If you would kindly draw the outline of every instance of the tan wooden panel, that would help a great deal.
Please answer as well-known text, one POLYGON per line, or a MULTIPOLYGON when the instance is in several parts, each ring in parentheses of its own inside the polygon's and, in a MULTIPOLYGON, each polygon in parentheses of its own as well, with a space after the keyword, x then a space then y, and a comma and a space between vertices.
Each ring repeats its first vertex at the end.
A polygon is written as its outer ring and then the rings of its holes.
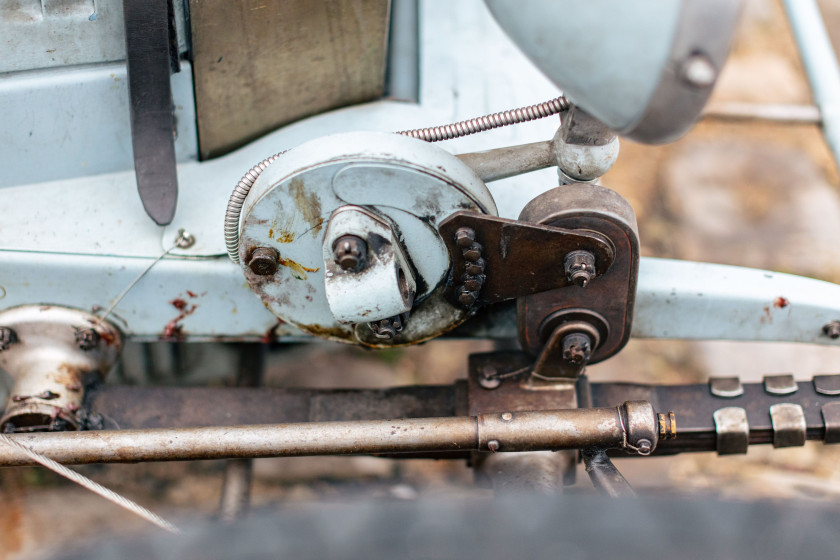
POLYGON ((224 154, 284 124, 330 109, 375 99, 383 95, 387 47, 390 0, 190 0, 196 104, 201 155, 203 159, 224 154))

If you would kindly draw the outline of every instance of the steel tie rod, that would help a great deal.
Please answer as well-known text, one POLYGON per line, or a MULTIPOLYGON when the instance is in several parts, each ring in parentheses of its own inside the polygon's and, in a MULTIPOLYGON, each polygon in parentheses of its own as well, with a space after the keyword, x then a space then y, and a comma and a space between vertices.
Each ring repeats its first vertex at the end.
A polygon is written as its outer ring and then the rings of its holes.
MULTIPOLYGON (((576 449, 594 447, 652 451, 659 439, 658 416, 648 401, 631 401, 616 407, 544 411, 491 413, 476 416, 339 422, 316 422, 242 426, 17 434, 8 436, 37 453, 64 464, 72 464, 321 455, 364 454, 467 450, 494 451, 522 451, 576 449)), ((0 466, 33 465, 32 459, 16 447, 8 446, 0 449, 0 466)))

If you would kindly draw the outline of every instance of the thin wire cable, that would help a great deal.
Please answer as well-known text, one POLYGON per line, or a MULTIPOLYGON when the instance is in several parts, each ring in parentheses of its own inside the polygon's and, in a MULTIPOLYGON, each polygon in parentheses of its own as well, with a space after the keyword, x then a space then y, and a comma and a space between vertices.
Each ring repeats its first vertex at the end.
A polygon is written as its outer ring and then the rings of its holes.
POLYGON ((3 434, 0 434, 0 441, 14 448, 18 449, 34 461, 79 485, 97 494, 123 508, 139 516, 162 529, 174 534, 181 534, 180 529, 170 522, 133 501, 99 484, 53 460, 34 451, 20 442, 3 434))
POLYGON ((104 314, 100 317, 100 321, 106 320, 120 302, 143 277, 160 261, 173 250, 179 246, 183 238, 184 233, 179 233, 179 235, 171 246, 162 253, 137 276, 125 288, 116 298, 106 310, 104 314))
MULTIPOLYGON (((537 104, 478 117, 455 123, 440 126, 396 132, 396 134, 407 136, 430 142, 442 141, 461 137, 501 127, 530 121, 561 113, 570 107, 570 101, 563 95, 556 98, 537 104)), ((246 198, 256 180, 265 169, 286 151, 274 155, 257 164, 242 177, 235 187, 230 197, 226 210, 224 226, 226 248, 229 257, 234 263, 239 264, 239 231, 241 211, 246 198)))

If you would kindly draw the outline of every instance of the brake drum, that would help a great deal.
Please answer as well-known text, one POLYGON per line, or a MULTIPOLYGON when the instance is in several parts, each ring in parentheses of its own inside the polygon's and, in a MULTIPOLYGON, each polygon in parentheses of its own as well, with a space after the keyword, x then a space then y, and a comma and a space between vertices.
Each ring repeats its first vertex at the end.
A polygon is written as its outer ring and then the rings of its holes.
POLYGON ((497 215, 497 208, 484 182, 466 165, 450 153, 428 143, 396 134, 356 132, 319 138, 288 151, 266 167, 254 183, 244 202, 240 222, 239 259, 250 287, 277 317, 312 335, 333 340, 380 347, 410 344, 436 337, 463 322, 470 312, 449 302, 442 296, 452 268, 449 255, 436 225, 456 211, 469 211, 497 215), (348 233, 366 240, 369 267, 360 271, 347 271, 338 266, 332 253, 335 240, 348 233), (388 318, 401 304, 411 311, 402 331, 390 339, 377 338, 369 323, 388 318), (269 254, 276 264, 263 268, 252 264, 255 253, 259 255, 269 254))

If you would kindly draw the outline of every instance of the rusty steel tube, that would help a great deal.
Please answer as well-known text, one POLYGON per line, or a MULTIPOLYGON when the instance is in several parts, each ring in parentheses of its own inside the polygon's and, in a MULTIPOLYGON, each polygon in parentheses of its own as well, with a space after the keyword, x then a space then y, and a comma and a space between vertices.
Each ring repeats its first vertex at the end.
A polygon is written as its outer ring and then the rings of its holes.
MULTIPOLYGON (((488 414, 464 417, 307 423, 216 427, 19 434, 9 436, 35 451, 61 463, 70 464, 322 455, 367 454, 464 450, 509 451, 576 449, 591 446, 610 448, 631 447, 639 436, 633 433, 633 426, 644 426, 642 436, 650 439, 650 433, 657 433, 656 415, 650 403, 636 403, 629 422, 627 402, 619 407, 488 414)), ((19 466, 32 464, 31 460, 21 451, 10 446, 0 447, 0 466, 19 466)))

